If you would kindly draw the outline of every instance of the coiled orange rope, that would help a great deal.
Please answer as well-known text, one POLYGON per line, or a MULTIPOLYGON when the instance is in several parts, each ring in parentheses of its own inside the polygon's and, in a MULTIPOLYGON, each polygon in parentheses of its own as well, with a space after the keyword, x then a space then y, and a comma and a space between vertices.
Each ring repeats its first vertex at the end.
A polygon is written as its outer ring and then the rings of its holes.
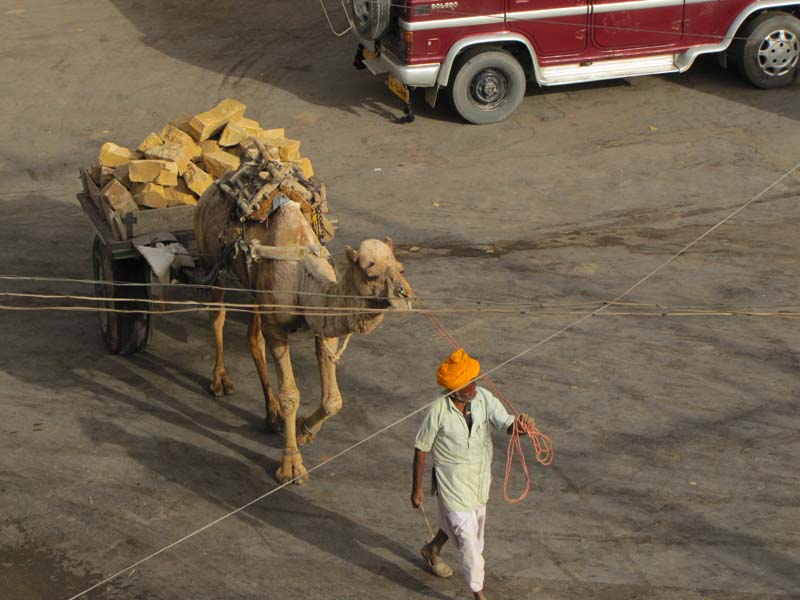
POLYGON ((554 454, 552 442, 550 437, 540 432, 535 424, 529 425, 525 423, 521 414, 517 414, 514 421, 508 447, 503 490, 505 503, 516 504, 525 499, 529 492, 531 483, 527 465, 522 446, 522 433, 526 434, 531 440, 534 447, 536 459, 540 464, 546 466, 552 463, 554 454), (525 486, 521 494, 516 499, 509 496, 508 489, 511 472, 515 454, 518 454, 521 467, 525 476, 525 486))
MULTIPOLYGON (((495 396, 502 401, 515 416, 508 447, 503 489, 505 502, 512 504, 517 504, 526 498, 530 490, 531 482, 530 476, 522 445, 522 435, 526 434, 533 444, 536 461, 545 466, 552 463, 554 455, 554 450, 551 438, 539 431, 534 422, 532 425, 526 424, 521 413, 515 407, 505 396, 488 376, 483 376, 483 380, 495 396), (525 478, 525 485, 521 494, 515 498, 508 496, 508 488, 515 455, 518 455, 520 464, 525 478)), ((454 349, 463 348, 446 329, 436 316, 428 313, 426 317, 441 336, 451 344, 454 349)))

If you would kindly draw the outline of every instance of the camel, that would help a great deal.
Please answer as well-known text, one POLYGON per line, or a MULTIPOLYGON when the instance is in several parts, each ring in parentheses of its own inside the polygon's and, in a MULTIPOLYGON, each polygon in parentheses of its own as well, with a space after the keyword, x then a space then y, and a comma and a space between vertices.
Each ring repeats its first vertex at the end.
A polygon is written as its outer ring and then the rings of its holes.
MULTIPOLYGON (((341 410, 343 400, 335 379, 340 337, 357 333, 370 334, 382 323, 385 309, 408 306, 414 292, 403 274, 403 266, 395 259, 391 238, 362 240, 358 250, 346 246, 347 267, 340 281, 311 226, 296 202, 288 202, 270 215, 266 223, 231 220, 232 202, 213 185, 199 201, 194 216, 194 229, 202 266, 207 270, 217 263, 227 245, 243 235, 245 242, 296 250, 302 247, 318 250, 290 260, 264 259, 248 264, 243 251, 232 256, 226 265, 244 288, 255 290, 255 305, 275 304, 293 307, 281 312, 267 308, 253 313, 248 330, 249 347, 262 386, 265 402, 267 427, 275 432, 283 430, 284 450, 275 478, 281 483, 290 482, 301 484, 309 479, 298 446, 311 442, 326 420, 341 410), (289 347, 289 334, 306 326, 314 333, 322 389, 320 406, 311 414, 297 419, 300 395, 293 373, 289 347), (264 339, 277 368, 279 391, 276 399, 269 381, 264 339), (323 314, 333 308, 336 314, 323 314)), ((235 388, 224 365, 223 332, 226 312, 224 307, 210 314, 217 352, 210 391, 217 396, 233 394, 235 388)), ((211 302, 222 302, 224 291, 211 289, 211 302)))

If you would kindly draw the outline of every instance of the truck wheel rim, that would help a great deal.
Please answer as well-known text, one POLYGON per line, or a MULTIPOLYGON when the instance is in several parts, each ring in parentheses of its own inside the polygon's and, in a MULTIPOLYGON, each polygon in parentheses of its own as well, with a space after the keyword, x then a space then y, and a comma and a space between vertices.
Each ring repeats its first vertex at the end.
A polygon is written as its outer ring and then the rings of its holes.
POLYGON ((352 0, 352 6, 355 17, 359 24, 363 26, 368 23, 369 17, 369 0, 352 0))
POLYGON ((758 62, 761 69, 766 75, 773 77, 783 76, 791 72, 797 65, 800 54, 800 41, 793 32, 785 30, 775 30, 765 37, 758 50, 758 62))
POLYGON ((489 68, 481 71, 474 76, 470 84, 470 98, 475 106, 483 110, 491 111, 495 110, 505 102, 507 98, 508 86, 508 79, 505 73, 495 68, 489 68))

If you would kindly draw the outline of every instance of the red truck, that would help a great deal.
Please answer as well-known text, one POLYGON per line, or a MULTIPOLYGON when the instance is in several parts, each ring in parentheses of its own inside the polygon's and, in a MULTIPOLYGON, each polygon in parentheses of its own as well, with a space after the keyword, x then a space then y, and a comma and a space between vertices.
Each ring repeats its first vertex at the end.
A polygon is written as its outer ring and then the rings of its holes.
POLYGON ((446 88, 452 105, 465 120, 477 124, 499 122, 512 114, 524 98, 527 82, 550 86, 653 74, 678 73, 688 70, 700 54, 717 53, 723 66, 734 63, 744 78, 762 89, 791 85, 797 77, 800 43, 800 0, 461 0, 441 1, 419 0, 350 0, 351 14, 360 43, 355 66, 367 66, 374 75, 389 73, 389 87, 407 103, 409 117, 413 90, 424 88, 426 100, 432 107, 441 88, 446 88))

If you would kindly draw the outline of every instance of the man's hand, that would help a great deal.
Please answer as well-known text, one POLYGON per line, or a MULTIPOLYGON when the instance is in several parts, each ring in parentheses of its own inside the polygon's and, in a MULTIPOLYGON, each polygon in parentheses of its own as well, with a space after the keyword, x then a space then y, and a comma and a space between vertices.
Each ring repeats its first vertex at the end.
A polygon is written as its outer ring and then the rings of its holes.
MULTIPOLYGON (((526 426, 531 428, 535 426, 534 418, 527 414, 523 413, 519 415, 522 418, 523 422, 526 426)), ((507 431, 509 435, 512 434, 516 425, 516 419, 509 427, 507 431)))
POLYGON ((413 488, 411 496, 411 503, 413 508, 417 509, 422 505, 424 496, 422 488, 413 488))

